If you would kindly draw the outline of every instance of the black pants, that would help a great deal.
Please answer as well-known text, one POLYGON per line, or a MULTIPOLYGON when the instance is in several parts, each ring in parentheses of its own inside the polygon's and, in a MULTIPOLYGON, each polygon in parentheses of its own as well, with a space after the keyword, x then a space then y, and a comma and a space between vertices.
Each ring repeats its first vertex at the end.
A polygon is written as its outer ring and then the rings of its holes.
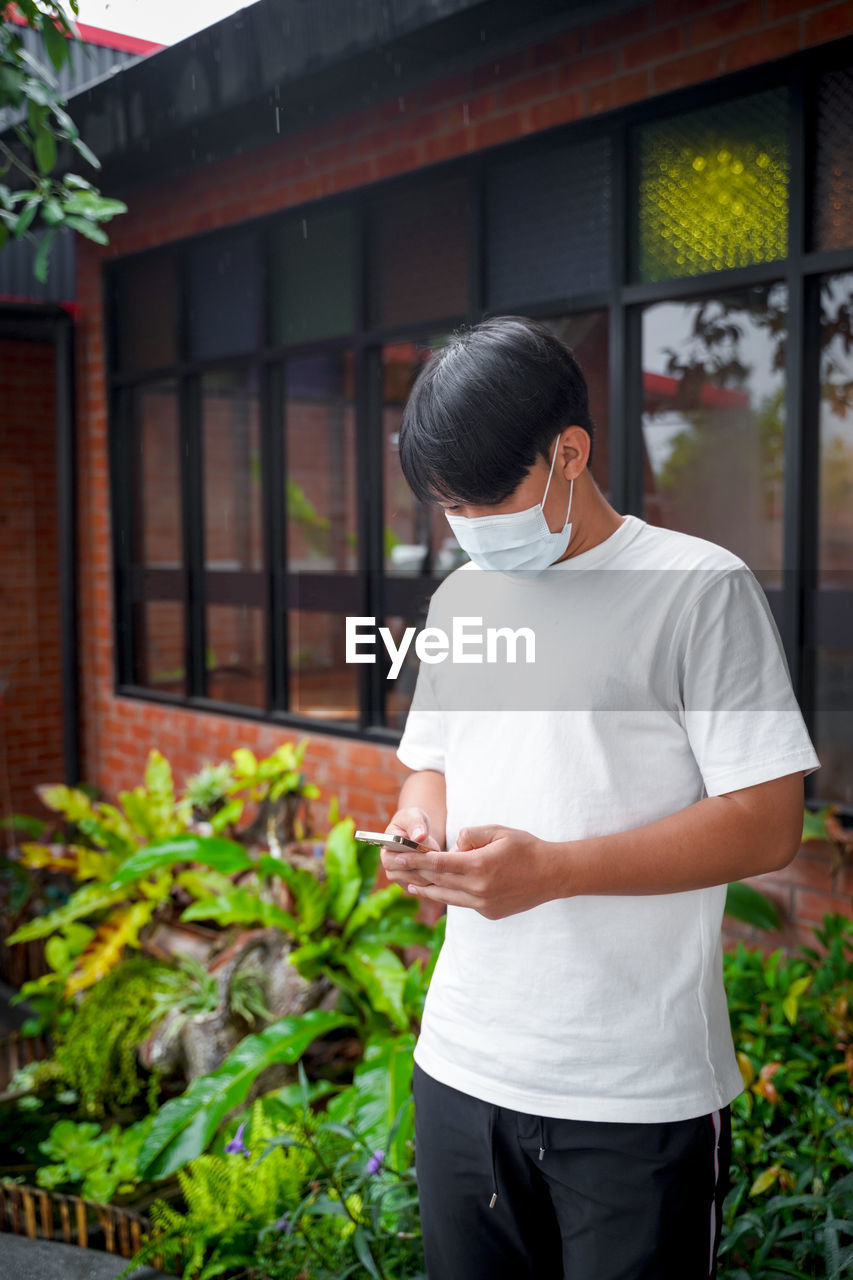
POLYGON ((415 1064, 413 1084, 415 1111, 415 1160, 428 1280, 705 1280, 715 1277, 723 1199, 729 1187, 731 1107, 692 1119, 661 1123, 624 1123, 544 1118, 494 1106, 436 1081, 415 1064))

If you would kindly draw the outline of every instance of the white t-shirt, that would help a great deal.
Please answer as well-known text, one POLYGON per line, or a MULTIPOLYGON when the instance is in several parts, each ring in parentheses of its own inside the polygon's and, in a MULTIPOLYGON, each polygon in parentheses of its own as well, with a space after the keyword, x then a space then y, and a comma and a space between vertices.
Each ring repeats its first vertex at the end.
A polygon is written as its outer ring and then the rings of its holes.
MULTIPOLYGON (((427 624, 450 632, 453 614, 529 628, 535 635, 535 663, 498 664, 421 661, 413 703, 397 753, 404 765, 446 774, 448 849, 463 825, 498 824, 525 830, 547 840, 569 841, 644 827, 697 801, 795 772, 812 773, 820 764, 793 693, 784 652, 762 589, 741 559, 710 541, 653 526, 630 514, 607 540, 534 576, 487 573, 468 563, 447 577, 432 597, 427 624)), ((669 894, 578 896, 554 900, 500 920, 488 920, 472 909, 448 906, 446 939, 429 990, 414 1060, 434 1079, 494 1104, 537 1115, 607 1121, 657 1122, 690 1118, 727 1105, 744 1089, 732 1039, 722 975, 721 924, 726 893, 726 885, 669 894)))

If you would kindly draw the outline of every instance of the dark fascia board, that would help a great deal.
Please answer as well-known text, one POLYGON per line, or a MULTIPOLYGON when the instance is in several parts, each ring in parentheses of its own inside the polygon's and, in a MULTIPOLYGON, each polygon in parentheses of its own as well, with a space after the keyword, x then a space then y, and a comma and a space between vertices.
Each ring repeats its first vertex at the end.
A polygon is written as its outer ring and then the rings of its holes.
POLYGON ((98 185, 122 191, 249 150, 421 85, 581 24, 635 8, 637 0, 385 0, 260 0, 256 3, 192 37, 112 75, 72 97, 69 107, 83 137, 103 162, 98 185))

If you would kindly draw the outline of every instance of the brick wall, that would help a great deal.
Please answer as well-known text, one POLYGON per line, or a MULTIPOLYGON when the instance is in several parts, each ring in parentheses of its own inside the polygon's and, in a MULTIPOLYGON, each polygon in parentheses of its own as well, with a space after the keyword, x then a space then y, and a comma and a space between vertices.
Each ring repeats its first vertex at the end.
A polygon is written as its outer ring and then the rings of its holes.
POLYGON ((40 808, 32 787, 47 780, 61 780, 63 773, 62 728, 54 403, 54 355, 52 345, 21 341, 0 341, 0 491, 0 563, 4 567, 0 581, 0 812, 35 812, 40 808))
MULTIPOLYGON (((83 733, 86 778, 112 791, 137 780, 149 745, 156 744, 174 760, 181 775, 241 744, 265 751, 290 734, 234 718, 184 712, 114 697, 104 354, 99 271, 105 255, 119 255, 285 208, 600 113, 853 33, 853 6, 848 3, 793 3, 789 0, 743 0, 737 3, 653 0, 613 19, 597 22, 365 108, 296 137, 284 137, 263 148, 196 171, 177 187, 173 179, 131 195, 131 212, 113 223, 109 249, 79 244, 79 423, 83 733)), ((343 809, 365 825, 384 823, 404 773, 391 749, 355 744, 314 732, 307 762, 326 793, 337 792, 343 809)), ((802 853, 793 866, 771 878, 774 894, 785 899, 794 919, 788 940, 820 909, 850 910, 849 872, 832 872, 827 850, 802 853)))

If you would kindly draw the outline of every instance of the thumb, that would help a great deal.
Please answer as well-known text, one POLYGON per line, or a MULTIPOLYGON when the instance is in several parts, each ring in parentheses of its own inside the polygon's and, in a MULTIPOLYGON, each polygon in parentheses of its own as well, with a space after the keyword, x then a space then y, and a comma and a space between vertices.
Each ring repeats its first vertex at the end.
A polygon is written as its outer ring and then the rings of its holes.
POLYGON ((479 848, 492 842, 498 830, 496 826, 472 826, 461 829, 458 835, 456 843, 457 849, 464 851, 479 848))

